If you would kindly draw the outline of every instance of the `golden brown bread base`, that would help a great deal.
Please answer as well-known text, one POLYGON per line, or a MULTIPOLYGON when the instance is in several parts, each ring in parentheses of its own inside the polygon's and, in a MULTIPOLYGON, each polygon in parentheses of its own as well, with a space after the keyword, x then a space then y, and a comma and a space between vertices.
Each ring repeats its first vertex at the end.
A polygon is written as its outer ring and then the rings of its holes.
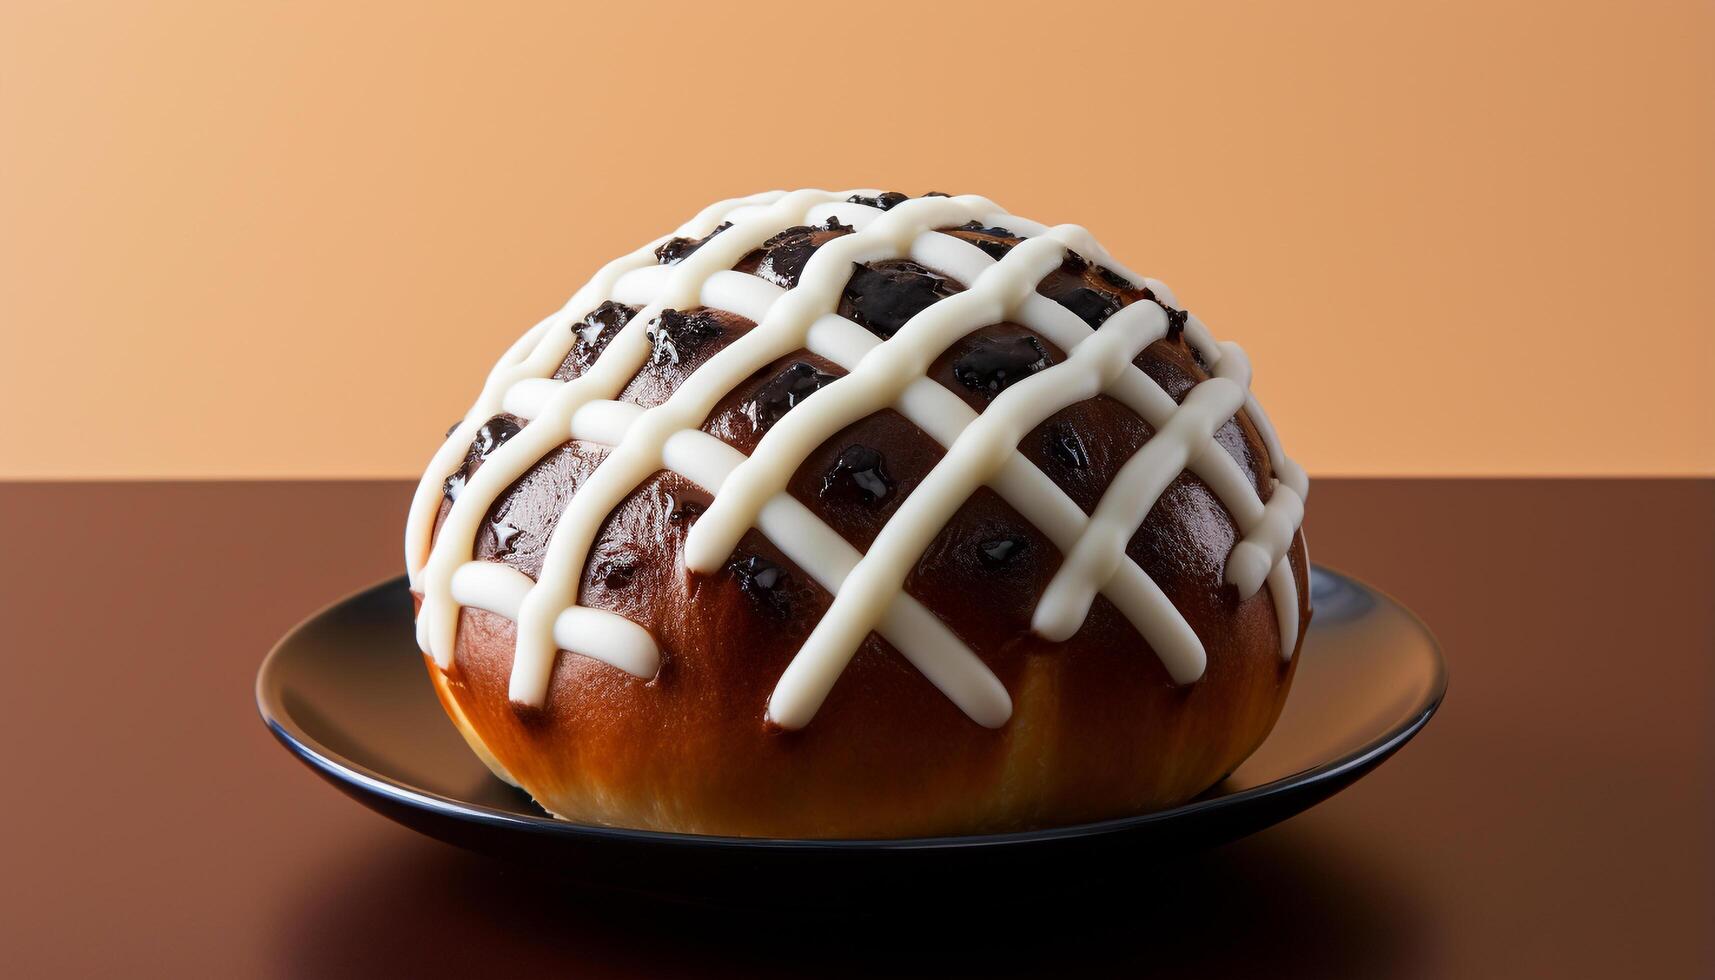
MULTIPOLYGON (((1206 639, 1210 671, 1195 685, 1173 687, 1146 646, 1108 647, 1076 638, 1059 651, 1038 640, 991 662, 1013 695, 1014 718, 997 732, 975 725, 876 637, 859 653, 814 721, 802 731, 785 732, 765 725, 761 711, 786 658, 761 655, 751 637, 714 628, 677 636, 669 666, 647 683, 588 658, 561 655, 544 710, 521 709, 506 702, 513 623, 481 610, 464 609, 454 669, 444 674, 427 662, 438 692, 467 739, 555 816, 582 822, 690 833, 807 838, 875 838, 977 833, 1060 825, 1145 812, 1188 800, 1225 776, 1259 745, 1278 717, 1297 662, 1280 660, 1273 614, 1265 591, 1243 604, 1230 635, 1206 639)), ((1291 561, 1305 588, 1302 545, 1295 544, 1291 561)))

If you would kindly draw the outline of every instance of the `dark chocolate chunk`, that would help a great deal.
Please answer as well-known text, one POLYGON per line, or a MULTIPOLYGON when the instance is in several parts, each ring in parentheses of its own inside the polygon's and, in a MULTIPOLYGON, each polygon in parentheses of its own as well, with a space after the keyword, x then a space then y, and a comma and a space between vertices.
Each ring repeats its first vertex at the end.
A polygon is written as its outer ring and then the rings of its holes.
POLYGON ((1056 301, 1077 315, 1092 327, 1098 327, 1116 312, 1124 305, 1120 298, 1105 291, 1083 286, 1079 286, 1054 297, 1056 301))
POLYGON ((895 485, 886 471, 882 456, 878 451, 868 447, 854 444, 841 452, 834 465, 824 476, 820 496, 825 499, 841 499, 873 505, 882 502, 892 495, 895 485))
POLYGON ((605 588, 612 590, 622 589, 630 584, 635 568, 633 564, 626 560, 615 560, 598 568, 598 574, 605 588))
POLYGON ((572 354, 583 369, 588 369, 611 341, 629 321, 635 312, 633 308, 610 301, 605 301, 573 326, 576 337, 572 354))
POLYGON ((522 530, 504 519, 494 522, 491 526, 496 542, 496 556, 510 555, 513 551, 516 540, 522 530))
POLYGON ((469 480, 469 471, 467 463, 446 479, 443 484, 443 494, 450 501, 455 502, 469 480))
POLYGON ((462 424, 463 420, 461 419, 451 424, 447 429, 445 433, 446 438, 450 438, 460 425, 462 424))
POLYGON ((486 460, 490 455, 521 431, 520 427, 509 419, 496 416, 479 427, 468 453, 469 458, 477 461, 486 460))
POLYGON ((881 269, 857 264, 845 290, 845 296, 852 306, 854 320, 884 339, 889 338, 913 316, 954 291, 946 279, 913 262, 901 261, 881 269))
POLYGON ((1188 311, 1181 309, 1175 309, 1164 304, 1160 304, 1167 315, 1168 321, 1168 328, 1166 334, 1166 340, 1177 340, 1183 333, 1189 316, 1188 311))
POLYGON ((862 195, 853 195, 847 199, 848 203, 865 205, 886 211, 908 200, 909 196, 898 192, 884 192, 873 197, 862 195))
POLYGON ((722 334, 722 329, 715 315, 705 310, 688 313, 674 310, 664 310, 648 326, 647 335, 653 346, 650 364, 679 364, 682 358, 692 356, 703 343, 722 334))
POLYGON ((667 499, 667 519, 670 523, 679 524, 687 524, 693 521, 704 512, 706 506, 695 501, 680 498, 673 494, 669 493, 667 499))
POLYGON ((956 230, 967 231, 993 237, 1017 239, 1020 237, 1009 230, 993 226, 984 226, 980 222, 973 220, 957 227, 956 230))
POLYGON ((732 226, 731 222, 723 222, 707 235, 698 239, 676 238, 671 239, 656 248, 655 253, 659 263, 663 265, 674 265, 684 260, 714 237, 732 226))
POLYGON ((1192 357, 1194 361, 1200 369, 1207 373, 1211 370, 1210 366, 1200 348, 1194 344, 1188 344, 1192 357))
POLYGON ((1137 290, 1139 287, 1117 273, 1104 266, 1097 266, 1096 271, 1098 276, 1103 282, 1120 291, 1137 290))
POLYGON ((1028 539, 1017 535, 1004 535, 997 538, 986 540, 979 543, 978 552, 984 564, 994 568, 1004 567, 1028 548, 1028 539))
POLYGON ((1069 424, 1061 422, 1051 426, 1045 430, 1044 439, 1049 455, 1064 465, 1076 469, 1086 469, 1089 465, 1088 453, 1077 431, 1069 424))
POLYGON ((741 591, 764 609, 779 618, 785 619, 790 611, 790 575, 778 565, 760 556, 746 556, 741 558, 737 557, 729 563, 728 568, 734 575, 741 591))
POLYGON ((758 433, 765 432, 790 410, 819 389, 835 380, 835 376, 823 373, 807 362, 797 361, 788 366, 780 375, 763 384, 743 410, 758 433))
POLYGON ((974 220, 958 226, 956 230, 974 233, 983 236, 970 242, 996 261, 1001 259, 1021 240, 1018 236, 1006 229, 998 227, 987 227, 974 220))
POLYGON ((804 267, 817 246, 811 236, 811 229, 805 226, 798 226, 771 238, 764 246, 765 252, 757 267, 756 275, 782 288, 790 289, 795 287, 804 267))
POLYGON ((1002 339, 981 338, 953 363, 953 378, 968 389, 993 397, 1019 381, 1046 368, 1052 363, 1048 352, 1033 335, 1021 335, 1002 339))
POLYGON ((817 239, 818 233, 832 232, 840 234, 852 231, 851 226, 843 225, 832 217, 817 227, 795 226, 772 236, 762 247, 763 255, 757 266, 756 275, 782 288, 790 289, 796 286, 804 268, 813 253, 828 238, 817 239))
POLYGON ((497 416, 489 420, 479 427, 467 452, 465 463, 443 483, 443 493, 450 500, 455 501, 466 485, 477 467, 496 450, 520 431, 520 426, 508 418, 497 416))

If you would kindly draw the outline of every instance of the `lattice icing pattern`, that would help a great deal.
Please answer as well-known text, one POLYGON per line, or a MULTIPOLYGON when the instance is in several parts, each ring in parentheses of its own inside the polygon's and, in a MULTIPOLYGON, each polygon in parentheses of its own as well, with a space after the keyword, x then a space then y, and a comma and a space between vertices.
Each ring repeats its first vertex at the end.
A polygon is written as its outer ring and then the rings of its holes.
POLYGON ((644 679, 657 673, 661 655, 650 632, 618 614, 577 604, 583 569, 605 518, 636 488, 665 468, 714 495, 685 541, 685 561, 692 573, 717 573, 747 531, 755 527, 834 598, 775 686, 766 717, 788 730, 808 725, 866 635, 875 630, 976 723, 999 728, 1012 714, 1008 690, 941 620, 904 590, 905 579, 936 535, 975 490, 986 485, 1047 536, 1065 557, 1033 611, 1032 629, 1049 640, 1066 640, 1080 628, 1097 593, 1106 596, 1152 647, 1175 683, 1194 683, 1206 667, 1203 644, 1159 587, 1124 550, 1170 482, 1187 470, 1203 481, 1228 509, 1241 535, 1226 562, 1225 579, 1244 597, 1269 589, 1286 658, 1297 643, 1299 600, 1287 557, 1309 487, 1249 390, 1250 364, 1239 346, 1216 341, 1163 284, 1126 271, 1080 226, 1046 226, 1006 213, 985 198, 808 191, 766 193, 716 204, 670 235, 606 265, 558 311, 520 338, 493 368, 476 403, 433 458, 414 497, 406 532, 411 586, 424 597, 417 621, 419 644, 443 669, 451 666, 461 605, 480 608, 516 621, 517 645, 508 689, 515 703, 542 705, 559 650, 593 658, 644 679), (946 451, 862 554, 785 489, 810 453, 846 425, 890 407, 939 443, 946 451), (1023 437, 1064 407, 1105 394, 1137 414, 1154 429, 1088 514, 1017 449, 1023 437), (553 529, 539 578, 472 556, 484 516, 508 487, 569 438, 611 448, 571 496, 553 529), (980 414, 927 373, 946 348, 983 326, 1017 323, 1059 347, 1068 356, 1002 389, 980 414), (825 358, 848 372, 813 391, 768 429, 750 456, 701 429, 718 404, 757 371, 800 349, 825 358), (650 333, 660 317, 699 308, 729 311, 756 324, 693 371, 664 402, 648 409, 616 398, 652 357, 677 355, 650 333), (884 339, 837 312, 855 269, 887 260, 910 260, 967 286, 923 308, 884 339), (1072 253, 1156 297, 1124 305, 1096 327, 1036 289, 1072 253), (734 267, 783 231, 821 225, 851 230, 816 247, 789 289, 734 267), (1179 328, 1211 372, 1177 402, 1132 361, 1171 330, 1179 328), (594 310, 610 301, 638 307, 584 373, 566 382, 553 377, 594 310), (1214 433, 1242 411, 1260 434, 1276 477, 1267 503, 1214 433), (486 441, 484 461, 460 488, 438 532, 433 532, 445 482, 458 476, 472 440, 486 441), (942 230, 973 223, 1024 239, 999 256, 942 230), (528 422, 498 436, 487 425, 501 411, 528 422), (688 240, 696 246, 662 265, 656 251, 688 240))

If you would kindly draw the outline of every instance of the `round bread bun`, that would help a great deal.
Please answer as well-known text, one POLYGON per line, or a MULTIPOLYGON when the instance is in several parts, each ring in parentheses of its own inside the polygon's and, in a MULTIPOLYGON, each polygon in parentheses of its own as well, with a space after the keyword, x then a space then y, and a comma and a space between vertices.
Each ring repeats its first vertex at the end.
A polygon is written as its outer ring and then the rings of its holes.
POLYGON ((1255 404, 1241 351, 1215 342, 1160 284, 1123 270, 1077 227, 1043 228, 974 196, 780 192, 714 206, 671 236, 615 263, 504 356, 479 400, 427 468, 406 547, 427 667, 447 714, 489 768, 563 820, 661 831, 789 838, 899 838, 1022 830, 1119 817, 1181 804, 1217 784, 1261 744, 1283 709, 1309 613, 1308 562, 1299 523, 1306 487, 1255 404), (903 378, 867 363, 913 349, 922 370, 903 378), (1046 529, 1020 511, 1066 517, 1046 529), (702 384, 724 370, 736 384, 702 384))

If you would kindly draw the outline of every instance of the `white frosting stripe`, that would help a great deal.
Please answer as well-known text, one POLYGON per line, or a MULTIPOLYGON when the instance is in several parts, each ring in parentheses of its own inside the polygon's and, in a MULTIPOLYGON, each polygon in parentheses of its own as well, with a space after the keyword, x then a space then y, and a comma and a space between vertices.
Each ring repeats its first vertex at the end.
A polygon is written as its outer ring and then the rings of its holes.
POLYGON ((1230 379, 1216 377, 1191 389, 1180 409, 1118 472, 1093 513, 1089 529, 1068 555, 1039 602, 1033 620, 1034 630, 1052 640, 1065 640, 1075 633, 1086 617, 1094 596, 1118 570, 1127 543, 1170 483, 1185 468, 1194 449, 1213 435, 1214 431, 1242 405, 1245 390, 1230 379))
POLYGON ((503 393, 502 410, 523 419, 534 419, 542 415, 548 402, 565 383, 553 378, 530 378, 517 381, 503 393))
POLYGON ((1268 576, 1268 583, 1271 593, 1275 598, 1274 607, 1276 612, 1278 632, 1282 644, 1281 655, 1283 660, 1290 660, 1297 645, 1299 620, 1298 603, 1294 601, 1284 602, 1279 599, 1284 596, 1296 597, 1297 591, 1288 558, 1283 557, 1268 576))
MULTIPOLYGON (((574 606, 563 611, 555 621, 554 634, 562 649, 601 661, 644 679, 652 678, 659 669, 659 651, 652 636, 643 628, 619 615, 603 610, 574 606)), ((473 561, 462 566, 452 575, 451 594, 460 605, 481 609, 516 620, 521 605, 533 582, 527 575, 509 566, 495 562, 473 561)))
POLYGON ((1282 482, 1277 485, 1264 511, 1244 540, 1240 541, 1229 556, 1225 574, 1226 581, 1236 586, 1242 597, 1252 595, 1260 588, 1269 572, 1283 560, 1303 516, 1303 503, 1296 491, 1282 482))

